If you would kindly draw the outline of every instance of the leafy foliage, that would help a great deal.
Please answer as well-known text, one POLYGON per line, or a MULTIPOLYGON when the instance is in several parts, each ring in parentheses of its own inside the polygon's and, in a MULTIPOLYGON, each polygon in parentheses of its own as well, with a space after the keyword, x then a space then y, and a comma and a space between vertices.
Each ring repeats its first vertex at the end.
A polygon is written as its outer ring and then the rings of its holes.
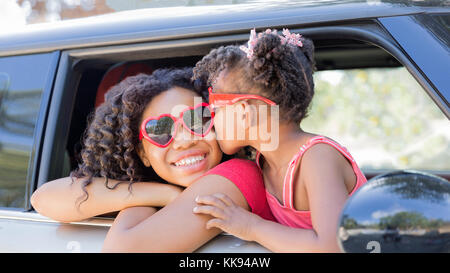
POLYGON ((307 131, 325 135, 336 140, 348 148, 360 166, 366 169, 402 169, 437 170, 450 170, 450 125, 449 121, 424 90, 409 73, 405 68, 385 68, 381 69, 359 69, 315 72, 315 82, 316 88, 309 117, 302 121, 301 127, 307 131))

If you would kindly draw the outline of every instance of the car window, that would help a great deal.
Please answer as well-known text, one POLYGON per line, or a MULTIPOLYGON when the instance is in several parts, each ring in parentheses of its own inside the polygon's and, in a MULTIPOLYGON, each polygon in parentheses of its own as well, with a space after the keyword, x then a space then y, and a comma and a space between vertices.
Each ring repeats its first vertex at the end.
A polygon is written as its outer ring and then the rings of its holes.
POLYGON ((450 15, 448 14, 435 14, 433 15, 422 15, 416 16, 416 19, 422 21, 424 25, 426 25, 429 30, 444 44, 448 47, 450 47, 450 15))
POLYGON ((35 55, 7 57, 0 58, 0 207, 8 207, 23 208, 25 204, 25 196, 28 172, 28 168, 33 147, 33 137, 40 106, 41 97, 48 78, 49 68, 51 60, 51 54, 39 54, 35 55))
POLYGON ((309 116, 302 124, 302 129, 331 137, 347 147, 361 168, 366 171, 400 169, 408 169, 442 171, 450 171, 450 163, 448 159, 450 152, 450 138, 449 121, 427 94, 406 69, 402 67, 396 68, 358 69, 344 70, 320 71, 315 73, 316 90, 309 116))

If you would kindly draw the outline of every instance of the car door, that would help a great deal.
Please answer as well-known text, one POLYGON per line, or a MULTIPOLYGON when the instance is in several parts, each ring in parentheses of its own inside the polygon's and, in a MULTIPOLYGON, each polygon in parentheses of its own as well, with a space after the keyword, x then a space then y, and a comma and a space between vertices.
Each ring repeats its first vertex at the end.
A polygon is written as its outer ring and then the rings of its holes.
MULTIPOLYGON (((49 58, 25 68, 29 60, 17 68, 22 74, 48 71, 41 77, 46 80, 38 84, 42 90, 38 110, 35 114, 35 121, 32 125, 32 137, 28 131, 27 139, 31 144, 25 148, 8 144, 6 137, 10 132, 0 134, 0 154, 4 146, 15 147, 16 153, 22 155, 19 161, 27 163, 21 169, 22 180, 17 180, 16 188, 23 188, 23 201, 9 202, 9 207, 0 208, 0 251, 11 252, 99 252, 103 241, 113 218, 95 217, 78 223, 58 223, 33 212, 28 202, 30 194, 36 186, 61 176, 66 168, 64 155, 76 91, 83 67, 99 61, 106 61, 111 59, 120 60, 124 58, 151 58, 162 55, 170 57, 191 54, 206 53, 219 43, 244 43, 248 36, 247 30, 233 29, 230 23, 229 34, 212 34, 208 37, 192 35, 189 39, 175 38, 171 41, 159 41, 157 37, 153 37, 154 42, 78 49, 40 54, 49 58), (39 71, 30 68, 40 67, 39 71)), ((376 45, 394 56, 422 86, 426 86, 424 94, 435 94, 435 90, 427 85, 427 80, 402 49, 385 31, 382 26, 371 20, 340 25, 326 24, 304 28, 294 24, 291 29, 313 38, 315 41, 339 39, 355 40, 376 45)), ((266 250, 257 244, 244 242, 233 236, 221 235, 198 250, 202 252, 257 252, 266 250)), ((12 93, 12 73, 1 65, 5 58, 19 58, 24 56, 2 57, 0 61, 0 107, 6 105, 6 93, 12 93)), ((251 26, 264 24, 256 20, 248 23, 248 30, 251 26)), ((10 153, 5 153, 3 158, 12 162, 13 158, 10 153)), ((0 189, 6 189, 9 184, 0 182, 0 189)), ((11 169, 3 169, 4 174, 11 172, 11 169)), ((29 107, 18 107, 18 109, 29 110, 29 107)), ((374 169, 379 173, 386 169, 374 169)), ((27 58, 32 58, 37 55, 28 55, 27 58)), ((9 137, 17 141, 19 137, 9 137)), ((319 53, 318 58, 325 54, 319 53)), ((39 87, 29 87, 34 90, 39 87)))
POLYGON ((401 47, 407 55, 414 63, 415 68, 426 76, 427 83, 421 83, 424 85, 430 85, 430 88, 425 88, 429 95, 442 110, 447 117, 450 118, 450 108, 449 106, 450 92, 448 72, 450 71, 450 14, 448 8, 446 13, 429 13, 407 16, 403 16, 380 18, 379 20, 382 25, 392 36, 401 47))
MULTIPOLYGON (((36 213, 30 205, 30 196, 37 186, 39 179, 47 181, 49 176, 70 171, 66 154, 59 160, 54 161, 47 155, 64 149, 65 140, 62 134, 70 125, 70 119, 64 119, 72 115, 74 90, 68 86, 76 86, 77 76, 70 68, 71 63, 67 53, 54 52, 16 56, 0 57, 0 252, 100 252, 105 237, 114 219, 110 217, 93 217, 83 221, 67 223, 58 222, 36 213), (49 165, 53 166, 50 171, 44 168, 49 165), (68 99, 61 102, 60 97, 68 99), (54 138, 47 138, 50 134, 54 138)), ((266 250, 255 244, 247 243, 232 236, 224 235, 215 239, 202 251, 249 252, 258 252, 266 250)))
POLYGON ((45 121, 54 78, 59 58, 59 52, 1 57, 0 62, 0 211, 0 252, 49 251, 56 250, 55 245, 48 243, 49 239, 55 237, 57 232, 48 232, 59 228, 54 223, 29 211, 30 209, 29 196, 33 189, 40 159, 40 150, 45 121))

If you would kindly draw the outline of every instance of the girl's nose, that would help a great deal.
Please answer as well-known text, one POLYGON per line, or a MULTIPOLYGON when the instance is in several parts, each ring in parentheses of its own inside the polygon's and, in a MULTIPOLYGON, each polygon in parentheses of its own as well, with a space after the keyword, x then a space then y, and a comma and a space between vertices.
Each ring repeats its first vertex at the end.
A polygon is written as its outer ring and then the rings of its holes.
POLYGON ((176 131, 173 133, 175 134, 172 146, 175 149, 186 149, 197 144, 198 140, 198 137, 197 137, 193 134, 180 123, 178 123, 175 129, 176 131))

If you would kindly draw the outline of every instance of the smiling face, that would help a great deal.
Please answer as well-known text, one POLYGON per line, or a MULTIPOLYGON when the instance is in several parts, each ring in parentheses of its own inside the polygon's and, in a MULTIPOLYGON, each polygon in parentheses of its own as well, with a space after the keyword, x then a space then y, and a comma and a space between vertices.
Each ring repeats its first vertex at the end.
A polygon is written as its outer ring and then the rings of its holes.
MULTIPOLYGON (((180 123, 176 126, 176 133, 172 142, 165 148, 159 147, 151 143, 143 137, 138 148, 138 154, 145 166, 152 167, 161 178, 171 183, 186 187, 188 186, 207 171, 220 163, 222 157, 222 153, 219 147, 213 130, 203 138, 195 136, 180 123)), ((179 118, 182 111, 189 107, 193 107, 197 102, 194 98, 199 96, 192 91, 179 87, 174 87, 154 97, 145 109, 140 121, 141 123, 146 119, 150 117, 156 117, 165 114, 170 114, 177 118, 179 118)))

